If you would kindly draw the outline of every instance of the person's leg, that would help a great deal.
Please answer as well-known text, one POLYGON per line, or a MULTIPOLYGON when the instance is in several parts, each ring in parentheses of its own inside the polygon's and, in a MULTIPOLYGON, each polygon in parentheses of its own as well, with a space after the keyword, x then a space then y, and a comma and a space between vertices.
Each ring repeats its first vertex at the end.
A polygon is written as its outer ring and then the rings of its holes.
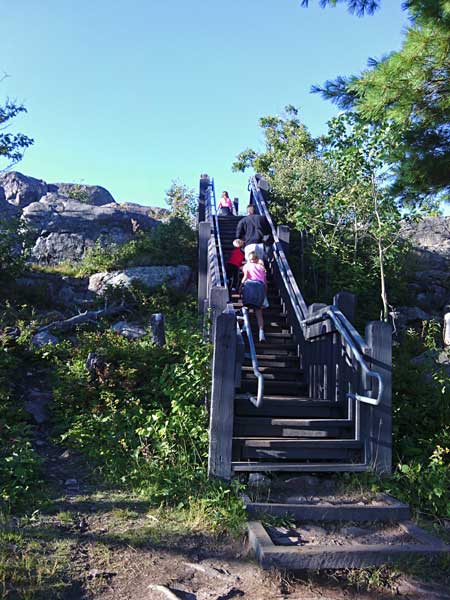
POLYGON ((263 313, 262 308, 255 308, 255 313, 259 330, 259 342, 264 341, 266 340, 264 330, 264 326, 263 313))

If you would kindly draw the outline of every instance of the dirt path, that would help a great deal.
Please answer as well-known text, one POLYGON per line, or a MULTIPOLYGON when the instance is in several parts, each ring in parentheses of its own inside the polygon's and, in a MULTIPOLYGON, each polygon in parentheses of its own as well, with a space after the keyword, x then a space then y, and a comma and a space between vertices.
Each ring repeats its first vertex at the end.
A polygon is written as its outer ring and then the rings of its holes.
MULTIPOLYGON (((102 484, 81 457, 71 450, 52 443, 46 421, 36 426, 34 443, 42 458, 46 484, 49 489, 49 501, 41 510, 3 525, 11 532, 9 584, 5 590, 0 580, 0 597, 14 598, 62 598, 66 600, 231 600, 238 597, 253 600, 339 600, 343 599, 380 600, 396 597, 406 600, 449 600, 450 593, 435 586, 429 587, 384 569, 357 573, 302 574, 294 576, 276 571, 263 572, 254 561, 244 539, 217 537, 207 533, 201 523, 189 522, 184 511, 159 511, 141 498, 102 484)), ((43 379, 34 384, 36 398, 45 393, 43 379)))

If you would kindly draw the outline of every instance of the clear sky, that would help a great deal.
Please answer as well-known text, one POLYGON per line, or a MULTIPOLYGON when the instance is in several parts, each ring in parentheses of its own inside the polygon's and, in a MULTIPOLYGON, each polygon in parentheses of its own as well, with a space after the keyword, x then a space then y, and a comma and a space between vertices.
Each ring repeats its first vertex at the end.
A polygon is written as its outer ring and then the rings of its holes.
POLYGON ((321 133, 337 108, 310 92, 310 87, 341 74, 353 74, 365 67, 369 56, 376 57, 399 48, 407 19, 399 0, 386 0, 375 16, 360 18, 348 14, 344 7, 320 9, 318 0, 311 0, 308 10, 297 0, 16 0, 0 0, 0 69, 10 76, 0 83, 0 104, 7 96, 25 104, 29 114, 14 119, 12 129, 32 136, 36 141, 15 169, 50 182, 81 182, 105 186, 117 200, 160 206, 173 178, 196 188, 199 174, 205 172, 215 177, 217 187, 246 200, 247 175, 231 173, 231 165, 237 153, 247 147, 261 148, 262 138, 257 121, 263 115, 280 114, 287 103, 300 106, 303 120, 315 135, 321 133))

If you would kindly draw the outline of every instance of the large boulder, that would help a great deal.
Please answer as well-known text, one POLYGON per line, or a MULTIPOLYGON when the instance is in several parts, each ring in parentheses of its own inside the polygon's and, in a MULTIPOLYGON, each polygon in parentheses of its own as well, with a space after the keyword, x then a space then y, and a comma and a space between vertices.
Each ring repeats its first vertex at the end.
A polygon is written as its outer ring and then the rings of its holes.
POLYGON ((96 206, 101 206, 116 203, 113 197, 108 190, 100 186, 71 183, 55 183, 53 184, 48 184, 48 192, 55 193, 62 196, 88 204, 96 206))
POLYGON ((47 264, 55 264, 64 260, 77 261, 82 258, 86 250, 94 246, 97 242, 104 246, 111 244, 122 244, 133 239, 138 230, 149 230, 157 225, 158 221, 149 217, 140 211, 127 209, 117 204, 98 206, 63 197, 52 192, 45 195, 39 202, 35 202, 29 205, 23 210, 22 217, 27 224, 37 233, 32 254, 35 261, 47 264))
POLYGON ((155 289, 165 285, 169 288, 178 291, 182 291, 188 289, 192 274, 190 267, 183 265, 176 266, 160 266, 138 267, 126 269, 120 271, 96 273, 89 278, 89 290, 99 295, 103 295, 107 291, 108 287, 129 287, 134 283, 138 283, 150 289, 155 289))
POLYGON ((447 270, 450 264, 450 217, 426 217, 415 223, 405 223, 402 227, 402 236, 410 242, 413 248, 415 260, 415 265, 417 269, 423 271, 431 269, 436 271, 443 270, 447 270))
POLYGON ((2 188, 7 202, 21 209, 34 202, 39 201, 41 197, 45 195, 48 191, 47 184, 43 181, 32 177, 26 176, 18 172, 13 171, 9 172, 0 173, 0 188, 2 188))

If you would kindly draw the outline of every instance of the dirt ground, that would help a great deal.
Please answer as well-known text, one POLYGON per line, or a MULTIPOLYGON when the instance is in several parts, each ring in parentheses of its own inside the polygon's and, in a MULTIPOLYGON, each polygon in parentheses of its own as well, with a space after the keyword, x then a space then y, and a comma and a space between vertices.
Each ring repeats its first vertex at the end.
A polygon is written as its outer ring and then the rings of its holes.
POLYGON ((42 560, 44 555, 48 566, 39 573, 40 561, 36 562, 27 582, 9 584, 0 596, 9 598, 62 598, 69 600, 231 600, 238 597, 253 600, 339 600, 343 599, 380 600, 396 597, 405 600, 450 600, 450 592, 437 585, 426 584, 391 570, 381 569, 355 572, 301 573, 264 572, 257 565, 245 540, 214 536, 202 530, 200 526, 186 522, 183 512, 154 510, 140 497, 133 497, 117 489, 109 489, 94 480, 80 457, 70 450, 51 444, 44 430, 37 432, 35 441, 44 460, 46 477, 52 491, 51 501, 46 508, 25 519, 17 519, 6 526, 20 531, 23 542, 19 553, 17 546, 12 547, 17 559, 30 561, 30 557, 37 552, 42 560))

